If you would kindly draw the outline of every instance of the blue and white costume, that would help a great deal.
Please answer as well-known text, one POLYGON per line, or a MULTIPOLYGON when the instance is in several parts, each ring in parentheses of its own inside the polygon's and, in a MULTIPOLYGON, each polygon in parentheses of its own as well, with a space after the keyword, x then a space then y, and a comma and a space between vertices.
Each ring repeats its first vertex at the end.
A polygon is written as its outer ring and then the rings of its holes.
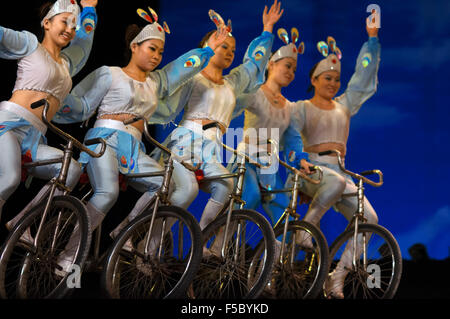
MULTIPOLYGON (((282 151, 285 143, 285 132, 295 130, 296 123, 292 123, 291 113, 295 103, 286 100, 284 107, 277 107, 273 106, 266 96, 261 87, 256 93, 245 95, 238 99, 238 104, 245 106, 244 130, 243 141, 238 145, 238 150, 244 152, 254 159, 258 159, 261 164, 267 165, 269 161, 257 156, 257 151, 261 154, 267 153, 267 148, 266 141, 270 138, 276 142, 280 147, 279 151, 282 151), (257 139, 255 139, 255 134, 258 134, 257 139)), ((246 203, 246 208, 255 209, 261 204, 273 223, 277 221, 289 203, 289 196, 283 192, 266 198, 267 200, 261 201, 261 188, 269 190, 271 189, 282 188, 284 183, 278 173, 278 162, 276 158, 272 156, 272 166, 268 169, 260 169, 252 164, 246 164, 247 171, 244 181, 244 186, 243 199, 246 203)), ((304 156, 300 153, 294 156, 297 165, 304 156)), ((233 171, 237 169, 236 161, 233 165, 233 171)), ((301 139, 294 141, 301 143, 301 139)))
MULTIPOLYGON (((234 117, 238 116, 245 108, 243 141, 238 145, 238 150, 247 154, 253 159, 266 166, 269 162, 267 140, 270 139, 275 141, 281 152, 285 143, 285 131, 295 130, 296 123, 291 123, 291 115, 294 104, 285 98, 285 105, 272 105, 261 87, 257 92, 244 95, 238 99, 234 117)), ((261 188, 268 190, 279 188, 283 188, 283 182, 278 172, 279 164, 276 156, 272 155, 270 167, 261 169, 252 164, 247 164, 244 185, 243 199, 246 203, 246 208, 257 209, 260 202, 273 225, 279 219, 289 203, 289 197, 285 192, 262 197, 261 188)), ((296 45, 298 38, 298 31, 295 27, 291 29, 292 40, 290 44, 286 29, 280 28, 277 33, 285 45, 279 48, 272 56, 270 61, 274 63, 285 58, 290 58, 297 61, 298 55, 304 53, 304 44, 302 41, 297 49, 296 45)), ((294 156, 297 165, 307 155, 299 153, 294 156)), ((238 166, 236 161, 232 165, 232 170, 236 171, 238 166)))
MULTIPOLYGON (((70 92, 72 84, 71 77, 78 73, 86 63, 92 46, 94 32, 93 28, 97 20, 95 9, 91 7, 84 7, 79 20, 81 26, 78 30, 74 39, 68 47, 61 51, 61 63, 56 62, 39 42, 34 34, 26 31, 19 32, 0 26, 0 57, 5 59, 18 60, 18 66, 17 77, 13 92, 23 90, 27 90, 45 92, 56 99, 59 108, 66 95, 70 92), (89 21, 89 28, 85 27, 86 21, 89 21)), ((0 105, 0 147, 4 155, 0 161, 0 212, 4 202, 15 190, 19 185, 21 177, 21 156, 25 156, 30 160, 37 161, 62 157, 62 151, 46 145, 45 135, 47 127, 38 117, 23 106, 9 101, 2 101, 0 105)), ((60 164, 53 164, 29 169, 29 173, 43 179, 50 179, 59 174, 60 164)), ((81 171, 78 163, 72 159, 67 178, 67 186, 73 188, 78 181, 81 171)))
MULTIPOLYGON (((333 100, 336 108, 329 110, 320 109, 308 100, 298 101, 293 109, 292 116, 297 126, 289 137, 292 142, 285 146, 288 152, 293 151, 298 153, 311 146, 329 142, 342 144, 346 148, 349 131, 350 118, 357 113, 364 102, 376 92, 378 82, 377 77, 380 58, 380 45, 377 37, 370 37, 368 41, 363 45, 358 56, 355 71, 344 93, 333 100), (303 142, 303 150, 301 148, 300 138, 303 142), (301 136, 296 136, 296 132, 300 132, 301 136)), ((318 223, 322 216, 332 205, 350 221, 357 208, 357 200, 353 197, 341 198, 342 193, 351 193, 356 191, 356 187, 351 178, 343 173, 338 166, 336 156, 319 156, 314 153, 308 153, 309 160, 312 164, 322 166, 324 175, 322 181, 319 185, 302 182, 301 191, 311 197, 312 201, 305 218, 308 222, 318 223)), ((377 223, 377 216, 373 208, 365 197, 365 214, 369 222, 377 223)))
MULTIPOLYGON (((164 169, 154 160, 146 154, 141 131, 132 125, 124 125, 121 121, 101 118, 105 115, 118 114, 142 115, 151 123, 161 123, 157 120, 153 122, 152 115, 157 109, 159 99, 165 100, 184 83, 206 65, 215 52, 210 48, 191 50, 159 70, 150 73, 145 82, 138 81, 128 76, 121 68, 104 66, 99 68, 91 73, 76 86, 64 102, 65 107, 55 116, 54 121, 61 123, 76 122, 86 120, 98 110, 97 119, 93 127, 88 132, 85 139, 104 138, 107 144, 106 154, 99 158, 92 158, 85 153, 81 154, 79 161, 86 167, 94 193, 88 204, 88 210, 100 216, 94 224, 93 229, 97 226, 116 201, 119 194, 119 172, 125 175, 131 173, 160 171, 164 169), (186 61, 195 56, 199 63, 191 67, 185 66, 186 61)), ((130 184, 149 198, 161 187, 162 177, 130 178, 130 184)), ((179 184, 175 183, 175 189, 170 198, 173 205, 187 208, 186 201, 179 184)), ((92 150, 100 146, 92 145, 92 150)))
MULTIPOLYGON (((264 72, 269 58, 267 53, 271 50, 273 39, 272 33, 265 31, 251 42, 246 52, 243 63, 224 77, 224 84, 214 83, 200 73, 184 84, 177 93, 169 98, 168 103, 175 111, 172 115, 172 119, 185 107, 184 114, 178 127, 166 138, 166 143, 173 152, 199 166, 205 177, 230 173, 221 163, 221 152, 216 140, 216 128, 211 128, 203 131, 202 126, 192 120, 199 119, 207 119, 218 122, 223 128, 227 129, 231 121, 237 97, 243 94, 252 92, 264 82, 264 72)), ((217 214, 232 192, 234 183, 232 179, 224 179, 201 184, 203 190, 212 194, 203 213, 200 223, 201 228, 205 227, 217 214)), ((185 168, 178 165, 174 168, 179 171, 178 175, 182 177, 185 181, 189 181, 189 187, 183 191, 185 195, 192 203, 198 193, 198 184, 194 174, 185 168)))

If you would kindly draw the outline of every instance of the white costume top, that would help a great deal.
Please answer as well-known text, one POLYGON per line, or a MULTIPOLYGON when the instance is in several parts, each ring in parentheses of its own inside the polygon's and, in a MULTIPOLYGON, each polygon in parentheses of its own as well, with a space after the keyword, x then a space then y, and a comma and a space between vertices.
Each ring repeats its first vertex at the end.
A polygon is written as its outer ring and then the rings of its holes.
POLYGON ((303 101, 304 106, 305 122, 302 133, 303 144, 306 148, 310 146, 331 142, 346 145, 349 133, 350 115, 349 109, 337 101, 333 101, 335 106, 333 110, 326 110, 318 108, 308 100, 303 101))
POLYGON ((147 77, 145 82, 138 81, 130 77, 119 67, 109 67, 111 74, 111 84, 109 89, 103 98, 98 108, 98 117, 107 114, 117 114, 126 113, 136 115, 141 115, 148 119, 153 113, 156 108, 158 99, 157 85, 151 75, 147 77))
MULTIPOLYGON (((378 81, 377 75, 380 59, 380 45, 377 37, 370 37, 368 41, 363 44, 357 59, 355 70, 344 93, 332 100, 334 101, 335 108, 331 110, 322 110, 315 106, 308 100, 301 100, 296 103, 292 109, 293 122, 296 126, 295 131, 300 132, 305 148, 315 145, 332 142, 340 144, 346 149, 349 132, 350 118, 358 112, 364 102, 368 99, 376 92, 378 81), (368 56, 371 56, 371 62, 365 66, 363 64, 363 59, 368 56)), ((296 138, 292 136, 290 144, 288 148, 294 150, 298 153, 300 151, 297 147, 298 142, 294 142, 296 138)))
POLYGON ((187 103, 184 114, 183 119, 207 119, 216 121, 220 123, 225 127, 229 126, 231 119, 232 112, 229 111, 234 109, 236 98, 233 88, 227 80, 225 79, 223 84, 217 84, 204 77, 200 72, 194 76, 193 85, 191 96, 187 103))
POLYGON ((36 50, 31 54, 19 60, 18 64, 17 77, 13 91, 22 90, 42 91, 50 94, 58 99, 59 103, 61 103, 69 92, 72 86, 72 80, 69 71, 69 64, 67 60, 63 58, 61 59, 61 63, 56 62, 42 45, 38 43, 36 50))
POLYGON ((194 49, 184 54, 162 68, 149 73, 144 82, 136 80, 130 77, 119 67, 103 66, 95 70, 79 83, 65 99, 63 108, 55 116, 53 120, 59 123, 66 123, 79 122, 87 119, 98 110, 98 118, 106 114, 128 114, 144 116, 149 121, 157 109, 159 100, 167 98, 207 64, 214 51, 208 47, 203 49, 194 49), (197 66, 191 67, 185 66, 185 62, 194 55, 199 62, 197 66))
MULTIPOLYGON (((27 31, 16 31, 0 26, 0 58, 18 60, 18 64, 17 77, 13 91, 22 90, 28 90, 45 92, 50 94, 56 98, 61 103, 70 91, 72 85, 72 81, 71 77, 77 74, 84 66, 89 56, 92 46, 94 32, 90 29, 89 31, 83 27, 79 28, 74 39, 71 42, 69 46, 61 51, 61 63, 56 62, 39 42, 35 35, 27 31)), ((97 18, 95 8, 91 7, 84 7, 80 19, 82 25, 88 20, 95 24, 97 18)))

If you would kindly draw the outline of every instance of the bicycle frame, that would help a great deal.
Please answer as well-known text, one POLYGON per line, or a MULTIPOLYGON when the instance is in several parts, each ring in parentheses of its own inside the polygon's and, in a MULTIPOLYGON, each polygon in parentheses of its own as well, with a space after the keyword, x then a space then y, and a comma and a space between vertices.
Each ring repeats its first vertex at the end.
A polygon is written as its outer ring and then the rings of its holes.
MULTIPOLYGON (((57 188, 63 191, 63 195, 66 195, 72 191, 66 185, 67 176, 73 152, 73 147, 76 146, 81 150, 86 152, 93 157, 98 157, 102 156, 106 149, 106 143, 101 139, 93 139, 86 142, 86 145, 101 143, 102 147, 99 153, 92 152, 81 143, 71 136, 57 128, 48 120, 47 115, 49 107, 48 99, 42 99, 31 104, 31 108, 36 108, 44 105, 42 116, 43 122, 55 133, 69 142, 64 147, 64 154, 61 158, 28 163, 24 164, 24 167, 29 168, 53 164, 61 163, 61 168, 58 176, 50 180, 51 186, 49 194, 44 194, 40 202, 47 196, 47 200, 42 217, 35 236, 32 249, 35 251, 37 249, 37 245, 44 222, 45 221, 55 192, 57 188)), ((60 212, 59 214, 56 229, 59 229, 60 221, 60 212)), ((51 248, 54 249, 56 238, 53 238, 51 248)))
MULTIPOLYGON (((318 180, 313 179, 309 177, 305 174, 299 170, 289 165, 280 159, 277 153, 277 158, 280 164, 290 171, 294 174, 293 181, 293 185, 291 188, 279 190, 269 190, 265 193, 271 193, 290 192, 291 196, 290 203, 274 226, 275 229, 280 223, 283 219, 285 220, 282 239, 281 244, 281 249, 279 259, 280 264, 284 263, 283 262, 283 257, 284 253, 287 234, 289 223, 289 218, 290 216, 294 217, 294 220, 297 220, 301 217, 296 212, 298 206, 297 203, 297 199, 299 195, 299 182, 301 178, 310 183, 319 184, 322 178, 323 174, 321 168, 316 166, 311 168, 319 172, 319 176, 318 180)), ((296 234, 294 232, 292 241, 295 242, 295 238, 296 234)), ((294 249, 294 246, 291 247, 294 249)), ((293 257, 293 254, 290 255, 293 257)))
MULTIPOLYGON (((127 178, 162 176, 163 178, 163 182, 161 188, 156 192, 155 199, 149 202, 138 214, 143 212, 153 205, 153 212, 148 231, 146 235, 144 253, 145 258, 149 258, 150 254, 149 248, 151 236, 153 231, 155 218, 156 218, 156 213, 161 203, 164 205, 169 205, 170 203, 168 199, 170 182, 174 168, 173 165, 173 160, 176 159, 181 164, 191 171, 195 171, 195 168, 177 157, 167 148, 154 139, 153 139, 148 130, 148 124, 145 118, 141 116, 135 116, 129 120, 123 121, 124 125, 128 125, 142 119, 144 123, 144 134, 149 141, 167 154, 169 154, 169 158, 165 163, 165 167, 164 171, 149 173, 128 174, 127 178)), ((164 220, 162 227, 159 248, 159 256, 161 253, 161 249, 165 232, 166 225, 164 220)), ((182 232, 180 232, 178 240, 178 244, 182 246, 183 243, 182 232)), ((180 227, 181 231, 184 228, 180 227)))
MULTIPOLYGON (((352 219, 346 229, 346 230, 353 226, 354 228, 352 259, 353 268, 357 269, 356 255, 357 257, 357 241, 358 227, 360 220, 363 224, 367 221, 364 215, 364 183, 368 184, 375 187, 379 187, 383 185, 383 173, 379 170, 370 170, 362 172, 359 174, 350 171, 346 169, 344 165, 342 160, 341 153, 337 150, 330 150, 318 153, 319 156, 329 155, 334 153, 336 155, 340 169, 345 173, 353 177, 358 180, 357 187, 357 192, 353 193, 343 194, 342 197, 357 197, 358 207, 352 219), (365 177, 365 175, 371 175, 376 173, 379 177, 379 181, 375 182, 365 177)), ((363 261, 364 271, 367 267, 366 236, 367 235, 363 234, 363 261)))

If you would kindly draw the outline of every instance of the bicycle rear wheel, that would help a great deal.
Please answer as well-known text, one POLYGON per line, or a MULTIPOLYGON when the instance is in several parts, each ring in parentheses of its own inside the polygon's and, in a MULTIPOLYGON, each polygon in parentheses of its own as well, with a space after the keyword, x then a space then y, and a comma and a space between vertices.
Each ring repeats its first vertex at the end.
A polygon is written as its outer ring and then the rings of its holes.
MULTIPOLYGON (((71 196, 57 196, 52 199, 46 219, 43 224, 37 245, 33 244, 46 204, 46 200, 35 207, 16 224, 0 251, 0 297, 5 298, 62 298, 68 295, 76 285, 68 280, 70 273, 63 272, 57 262, 58 258, 65 249, 74 230, 80 232, 79 239, 72 244, 77 245, 73 249, 74 253, 71 257, 72 271, 78 271, 80 275, 89 250, 91 237, 89 230, 89 224, 86 210, 82 203, 77 199, 71 196)), ((81 278, 72 278, 77 281, 81 278)))
MULTIPOLYGON (((402 268, 402 260, 400 248, 393 235, 385 228, 379 225, 373 224, 360 224, 358 227, 358 240, 361 244, 357 245, 357 250, 356 267, 350 262, 344 267, 338 266, 339 261, 341 260, 345 250, 349 251, 353 246, 354 228, 349 229, 338 237, 332 245, 330 249, 330 256, 331 262, 330 271, 340 272, 345 278, 343 282, 343 290, 345 298, 354 299, 388 299, 393 298, 396 292, 401 278, 402 268), (366 242, 365 246, 361 243, 366 242)), ((333 285, 330 281, 330 287, 333 285)))
POLYGON ((203 232, 203 245, 204 255, 198 272, 193 282, 191 292, 196 298, 223 299, 248 299, 257 298, 269 280, 274 260, 275 240, 272 227, 265 217, 254 210, 232 210, 225 248, 222 256, 222 245, 227 218, 226 214, 219 217, 206 227, 203 232), (249 276, 255 262, 260 266, 258 272, 249 276))
POLYGON ((145 254, 145 245, 153 213, 152 209, 141 215, 128 224, 120 233, 108 251, 102 276, 102 285, 104 290, 109 297, 117 299, 142 299, 181 298, 186 296, 186 290, 198 268, 201 257, 201 230, 195 218, 189 213, 183 209, 175 206, 163 206, 158 208, 155 218, 151 239, 149 239, 148 254, 145 254))
MULTIPOLYGON (((261 297, 269 298, 286 299, 309 299, 317 297, 322 290, 323 284, 328 273, 329 259, 329 255, 327 242, 322 232, 316 226, 304 221, 290 221, 288 225, 285 242, 285 247, 282 260, 280 263, 281 244, 279 246, 271 278, 261 297), (307 236, 308 240, 304 239, 302 236, 307 236)), ((280 224, 274 231, 276 237, 281 243, 285 224, 280 224)))

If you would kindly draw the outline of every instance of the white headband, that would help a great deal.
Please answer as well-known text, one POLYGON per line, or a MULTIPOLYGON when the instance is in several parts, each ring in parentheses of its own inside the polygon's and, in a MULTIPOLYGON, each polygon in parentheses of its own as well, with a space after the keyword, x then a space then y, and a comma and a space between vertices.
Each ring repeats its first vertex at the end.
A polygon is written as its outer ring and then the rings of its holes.
POLYGON ((78 22, 78 18, 80 13, 80 9, 76 1, 74 0, 57 0, 53 5, 47 14, 42 20, 41 22, 41 26, 45 25, 44 24, 44 20, 46 19, 50 19, 55 16, 62 13, 70 13, 74 16, 73 25, 74 26, 76 26, 78 22))
POLYGON ((163 28, 158 22, 158 16, 154 10, 150 7, 148 8, 152 16, 150 16, 145 10, 137 9, 138 15, 145 20, 151 24, 145 26, 137 36, 131 41, 130 46, 134 43, 140 43, 147 40, 152 39, 159 39, 165 42, 165 33, 170 34, 170 30, 166 22, 163 22, 163 28))
POLYGON ((313 78, 319 75, 324 72, 329 71, 334 71, 341 72, 341 66, 340 59, 342 58, 342 54, 340 50, 336 45, 336 42, 333 37, 329 36, 327 39, 328 44, 323 41, 317 42, 317 50, 326 58, 319 62, 311 78, 313 78), (330 49, 335 54, 328 54, 330 49))
POLYGON ((272 56, 270 60, 271 61, 275 62, 283 58, 290 57, 297 61, 297 54, 303 54, 305 49, 304 42, 301 42, 298 48, 297 48, 295 43, 297 42, 299 37, 298 31, 295 27, 291 29, 291 38, 293 42, 289 43, 289 39, 287 31, 283 28, 279 28, 277 32, 278 36, 286 45, 278 49, 272 56))

